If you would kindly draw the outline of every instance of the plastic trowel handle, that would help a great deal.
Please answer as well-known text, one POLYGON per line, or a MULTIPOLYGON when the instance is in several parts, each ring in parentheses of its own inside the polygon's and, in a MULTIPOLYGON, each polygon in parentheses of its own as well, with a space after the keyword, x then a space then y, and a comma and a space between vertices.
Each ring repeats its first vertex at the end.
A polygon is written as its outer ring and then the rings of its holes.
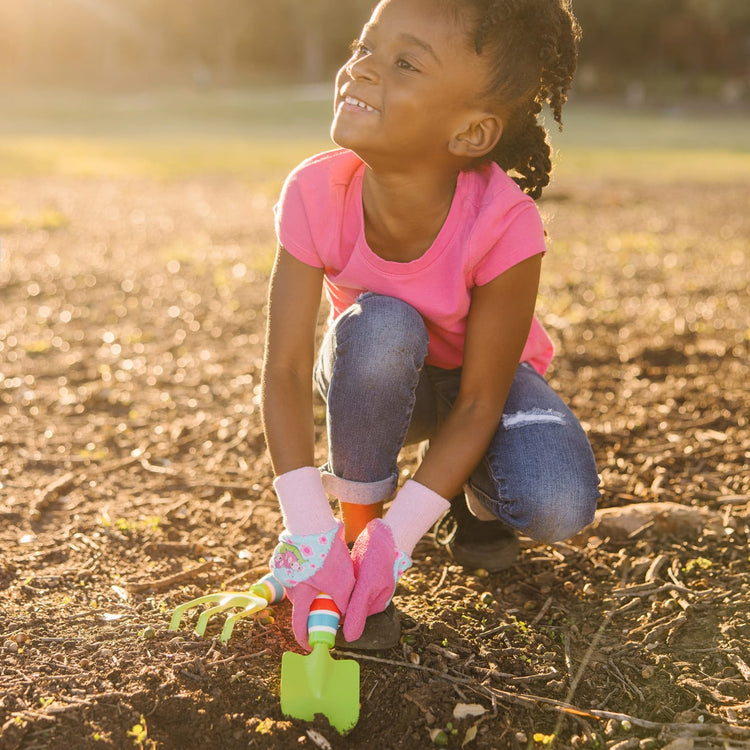
POLYGON ((308 618, 308 636, 311 647, 315 650, 315 646, 319 644, 323 645, 328 649, 333 647, 340 620, 341 614, 331 596, 321 593, 313 600, 308 618))

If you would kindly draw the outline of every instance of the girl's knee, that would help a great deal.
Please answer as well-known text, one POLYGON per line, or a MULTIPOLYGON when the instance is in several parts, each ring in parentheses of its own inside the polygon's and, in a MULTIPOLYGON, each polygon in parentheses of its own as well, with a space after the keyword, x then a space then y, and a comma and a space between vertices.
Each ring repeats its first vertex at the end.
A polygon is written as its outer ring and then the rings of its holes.
POLYGON ((543 472, 538 472, 518 484, 505 482, 499 489, 498 500, 485 496, 484 505, 501 520, 538 542, 549 543, 569 539, 593 521, 599 495, 597 476, 558 477, 554 482, 545 480, 543 472))
POLYGON ((553 409, 549 402, 546 408, 522 409, 503 417, 504 430, 502 440, 495 448, 492 461, 502 507, 515 517, 517 528, 535 540, 546 543, 567 539, 573 536, 592 521, 599 496, 599 479, 594 456, 585 433, 573 415, 561 403, 553 409))
POLYGON ((593 521, 599 493, 595 491, 584 495, 581 487, 577 492, 567 493, 563 490, 555 493, 553 497, 537 497, 528 526, 525 530, 526 534, 536 541, 549 543, 566 540, 572 537, 593 521))
POLYGON ((370 371, 388 372, 401 366, 420 369, 427 354, 428 334, 422 317, 414 307, 397 298, 368 293, 360 296, 354 304, 344 312, 336 322, 337 355, 346 352, 355 354, 358 361, 370 371))

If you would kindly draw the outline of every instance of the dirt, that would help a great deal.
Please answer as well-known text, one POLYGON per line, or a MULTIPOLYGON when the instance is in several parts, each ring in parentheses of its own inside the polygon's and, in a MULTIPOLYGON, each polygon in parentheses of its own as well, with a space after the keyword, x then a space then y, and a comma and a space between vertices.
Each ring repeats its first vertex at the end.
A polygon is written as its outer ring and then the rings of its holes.
MULTIPOLYGON (((602 474, 603 509, 659 502, 710 512, 711 521, 672 525, 669 514, 654 515, 627 533, 589 531, 573 542, 542 546, 523 539, 519 563, 501 574, 462 570, 427 534, 394 597, 403 619, 402 645, 386 652, 357 656, 361 665, 361 714, 357 726, 343 739, 321 716, 312 724, 282 716, 279 701, 280 659, 294 644, 287 602, 274 606, 274 616, 241 621, 226 646, 218 641, 224 616, 213 617, 204 639, 192 633, 195 613, 174 633, 167 628, 174 606, 208 592, 246 587, 263 574, 280 527, 258 411, 267 272, 263 261, 273 240, 269 199, 247 184, 227 179, 176 181, 24 178, 0 181, 0 300, 0 749, 59 748, 414 748, 439 746, 476 748, 750 748, 750 616, 747 258, 750 229, 746 186, 575 182, 555 187, 541 204, 551 234, 539 312, 560 347, 549 379, 584 421, 602 474)), ((321 462, 326 448, 320 406, 315 411, 321 462)), ((404 453, 404 478, 414 467, 414 451, 404 453)))

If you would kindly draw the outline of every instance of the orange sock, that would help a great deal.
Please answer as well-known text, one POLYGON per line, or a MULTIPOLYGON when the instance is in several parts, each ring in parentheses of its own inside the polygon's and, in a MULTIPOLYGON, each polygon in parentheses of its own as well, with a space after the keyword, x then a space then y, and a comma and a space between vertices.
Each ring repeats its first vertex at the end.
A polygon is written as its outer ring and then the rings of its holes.
POLYGON ((361 532, 371 520, 382 517, 384 501, 367 505, 340 502, 342 518, 344 525, 345 539, 347 543, 353 543, 357 538, 361 532))

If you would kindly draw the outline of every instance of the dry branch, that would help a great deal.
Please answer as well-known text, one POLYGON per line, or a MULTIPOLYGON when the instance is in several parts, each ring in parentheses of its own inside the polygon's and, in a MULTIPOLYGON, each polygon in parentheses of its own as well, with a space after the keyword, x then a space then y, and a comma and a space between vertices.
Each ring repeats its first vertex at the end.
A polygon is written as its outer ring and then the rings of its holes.
POLYGON ((215 561, 209 560, 194 567, 166 577, 152 581, 138 582, 126 582, 125 589, 131 593, 139 593, 147 591, 155 591, 167 588, 185 582, 210 569, 215 561))
MULTIPOLYGON (((76 476, 73 472, 68 472, 49 483, 44 489, 40 491, 38 498, 33 501, 30 506, 29 515, 32 521, 40 521, 42 512, 63 493, 69 490, 78 483, 76 476)), ((81 477, 79 481, 83 481, 85 477, 81 477)))

